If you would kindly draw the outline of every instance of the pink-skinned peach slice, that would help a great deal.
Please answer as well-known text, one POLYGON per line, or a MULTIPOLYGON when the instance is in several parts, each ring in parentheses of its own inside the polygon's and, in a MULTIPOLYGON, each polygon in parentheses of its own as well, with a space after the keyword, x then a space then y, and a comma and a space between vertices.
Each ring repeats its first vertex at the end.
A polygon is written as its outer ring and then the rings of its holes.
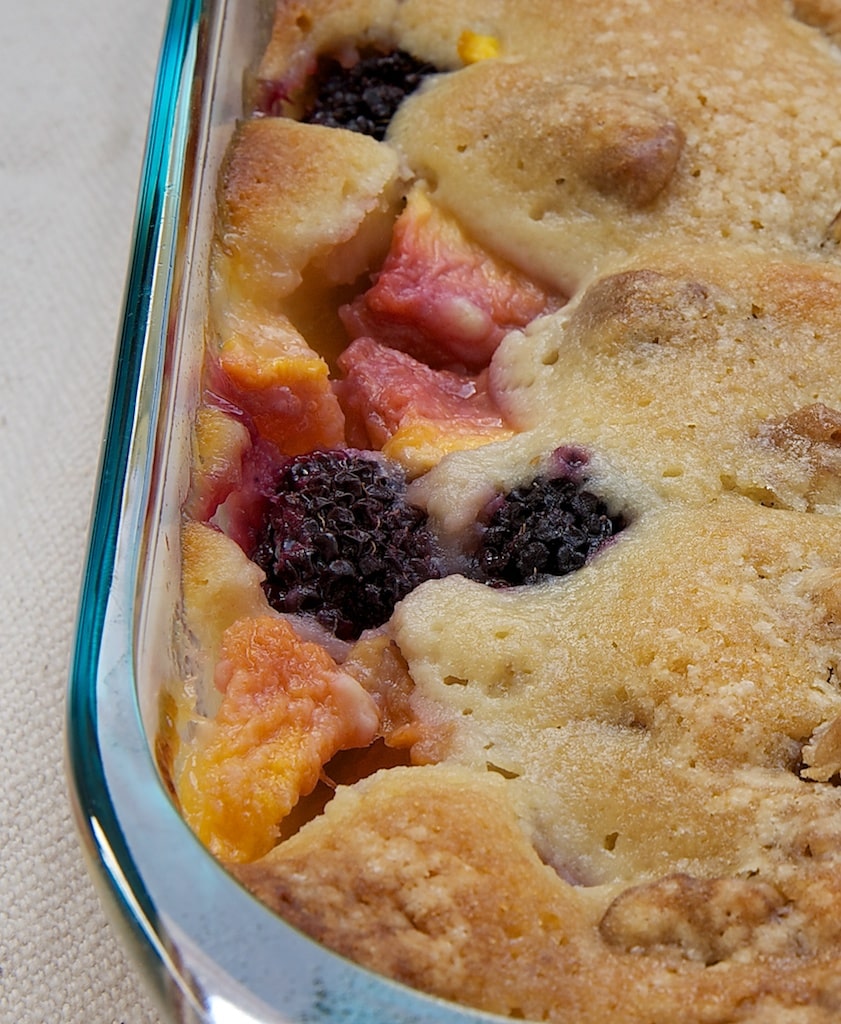
POLYGON ((196 739, 175 780, 175 789, 186 819, 202 842, 221 860, 233 863, 249 862, 267 853, 277 841, 280 824, 300 799, 315 788, 325 763, 340 750, 367 746, 377 735, 379 718, 375 702, 355 680, 341 670, 322 646, 301 639, 286 619, 269 616, 237 620, 224 634, 216 674, 217 684, 224 694, 217 715, 197 730, 196 739))
POLYGON ((274 445, 258 437, 243 459, 241 486, 233 491, 217 510, 211 522, 248 554, 252 552, 262 526, 269 496, 279 468, 285 457, 280 454, 274 445))
POLYGON ((351 337, 370 336, 383 343, 402 350, 435 368, 464 368, 472 372, 486 367, 504 335, 563 305, 563 297, 548 292, 512 266, 501 261, 467 235, 456 219, 432 202, 422 187, 416 186, 408 196, 406 208, 396 222, 390 251, 371 288, 339 312, 351 337))
POLYGON ((274 445, 284 455, 295 455, 320 447, 331 447, 341 444, 344 438, 344 417, 331 387, 328 364, 308 343, 284 315, 271 315, 249 304, 240 306, 220 320, 216 347, 207 370, 209 388, 245 413, 259 436, 274 445))
POLYGON ((360 338, 353 342, 339 358, 339 365, 345 376, 336 384, 336 392, 345 413, 347 436, 352 445, 379 449, 401 462, 411 475, 417 475, 438 462, 443 455, 455 450, 476 447, 511 435, 486 387, 485 372, 475 376, 433 369, 400 350, 384 346, 370 338, 360 338))

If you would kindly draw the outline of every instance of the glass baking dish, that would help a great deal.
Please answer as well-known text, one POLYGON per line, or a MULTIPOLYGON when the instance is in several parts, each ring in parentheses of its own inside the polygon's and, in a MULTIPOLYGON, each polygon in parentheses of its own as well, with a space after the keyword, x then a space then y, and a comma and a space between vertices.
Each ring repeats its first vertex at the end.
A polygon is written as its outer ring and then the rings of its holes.
POLYGON ((261 905, 221 868, 182 821, 157 770, 153 750, 160 684, 173 669, 173 632, 179 593, 179 517, 187 483, 190 417, 196 405, 207 287, 206 276, 215 176, 231 130, 242 109, 243 74, 257 54, 268 24, 260 5, 232 0, 172 0, 159 62, 137 208, 134 241, 82 592, 68 697, 66 751, 71 800, 89 867, 126 945, 137 957, 168 1018, 179 1021, 285 1024, 387 1021, 397 1024, 455 1024, 496 1018, 460 1009, 381 978, 322 948, 261 905))

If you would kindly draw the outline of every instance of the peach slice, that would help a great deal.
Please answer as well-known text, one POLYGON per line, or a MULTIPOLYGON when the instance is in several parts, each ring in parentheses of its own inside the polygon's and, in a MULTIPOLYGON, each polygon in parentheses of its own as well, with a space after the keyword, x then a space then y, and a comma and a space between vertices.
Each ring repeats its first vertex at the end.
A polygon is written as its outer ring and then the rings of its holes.
POLYGON ((380 720, 374 701, 356 681, 342 671, 322 646, 300 639, 287 620, 269 615, 238 620, 224 634, 215 678, 224 695, 216 717, 198 729, 196 739, 174 783, 186 819, 202 842, 224 862, 248 862, 267 853, 277 840, 280 824, 301 796, 313 791, 325 763, 339 750, 367 746, 376 736, 380 720))
POLYGON ((540 315, 558 309, 565 299, 554 295, 468 237, 456 218, 435 205, 419 185, 409 195, 406 208, 396 222, 391 249, 372 287, 339 313, 352 337, 370 336, 381 342, 404 351, 436 368, 465 368, 472 372, 487 366, 499 342, 508 331, 523 327, 540 315))
POLYGON ((511 431, 504 422, 487 390, 484 373, 473 377, 445 370, 435 370, 405 353, 379 344, 371 338, 360 338, 351 344, 338 361, 346 376, 335 387, 345 413, 349 442, 358 446, 377 448, 402 463, 412 477, 434 466, 449 451, 472 448, 511 436, 511 431))
POLYGON ((258 435, 276 446, 285 455, 295 455, 320 447, 334 447, 344 441, 344 418, 331 388, 328 364, 313 349, 285 316, 268 314, 250 305, 242 305, 221 321, 214 365, 208 366, 208 387, 247 414, 258 435))
POLYGON ((350 284, 380 261, 388 247, 391 230, 403 190, 397 154, 392 148, 356 133, 271 117, 243 122, 232 139, 220 177, 218 233, 214 242, 212 289, 235 302, 247 297, 268 309, 280 310, 280 303, 300 286, 308 270, 316 270, 325 285, 350 284))

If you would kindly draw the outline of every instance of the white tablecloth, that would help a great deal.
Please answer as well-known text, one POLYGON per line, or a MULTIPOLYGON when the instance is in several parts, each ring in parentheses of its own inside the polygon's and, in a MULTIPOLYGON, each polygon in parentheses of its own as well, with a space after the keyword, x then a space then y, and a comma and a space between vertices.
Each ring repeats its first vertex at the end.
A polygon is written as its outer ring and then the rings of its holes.
POLYGON ((0 1024, 153 1024, 160 1020, 142 981, 105 918, 83 864, 69 808, 63 770, 64 701, 75 614, 133 222, 135 201, 157 58, 165 17, 165 0, 10 0, 5 6, 0 43, 0 481, 0 911, 0 1024))

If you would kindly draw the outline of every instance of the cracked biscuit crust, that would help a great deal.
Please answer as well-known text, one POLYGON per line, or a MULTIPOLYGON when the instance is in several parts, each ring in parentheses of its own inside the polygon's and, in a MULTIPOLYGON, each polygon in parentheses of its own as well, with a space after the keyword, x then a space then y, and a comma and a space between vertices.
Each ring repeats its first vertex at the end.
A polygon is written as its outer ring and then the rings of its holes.
MULTIPOLYGON (((258 416, 312 379, 313 398, 335 415, 325 446, 345 443, 335 381, 347 341, 338 311, 376 282, 407 196, 419 197, 475 251, 554 299, 481 358, 481 391, 505 428, 419 468, 410 492, 444 542, 464 540, 494 498, 532 480, 564 445, 585 452, 593 487, 629 525, 576 573, 531 587, 489 588, 455 573, 410 592, 383 629, 335 657, 378 704, 380 745, 335 792, 332 761, 285 825, 274 850, 230 869, 259 899, 326 946, 402 983, 481 1010, 558 1024, 828 1024, 841 1018, 841 548, 841 230, 841 6, 833 0, 703 0, 689 7, 667 0, 531 0, 278 1, 274 31, 253 87, 260 114, 238 128, 220 180, 213 297, 220 371, 262 442, 275 440, 258 416), (349 63, 365 51, 402 48, 440 69, 401 105, 384 142, 295 121, 319 58, 349 63), (463 33, 488 42, 489 59, 467 62, 463 33), (376 771, 385 743, 399 764, 376 771)), ((216 534, 205 523, 218 590, 234 610, 198 603, 210 655, 234 612, 253 617, 258 585, 238 562, 227 575, 216 534)), ((230 451, 249 447, 244 426, 213 405, 230 451)))
POLYGON ((493 1012, 534 1020, 592 1022, 618 1019, 633 1024, 674 1021, 679 1011, 701 1021, 832 1021, 841 1010, 841 984, 837 978, 838 929, 810 931, 808 920, 816 900, 824 906, 827 924, 841 908, 841 892, 834 867, 816 862, 795 880, 772 884, 748 878, 702 879, 677 874, 618 893, 612 886, 584 888, 567 883, 538 859, 507 799, 504 779, 482 779, 460 768, 438 767, 389 770, 337 795, 323 815, 259 863, 235 867, 236 877, 285 918, 341 953, 405 983, 493 1012))

